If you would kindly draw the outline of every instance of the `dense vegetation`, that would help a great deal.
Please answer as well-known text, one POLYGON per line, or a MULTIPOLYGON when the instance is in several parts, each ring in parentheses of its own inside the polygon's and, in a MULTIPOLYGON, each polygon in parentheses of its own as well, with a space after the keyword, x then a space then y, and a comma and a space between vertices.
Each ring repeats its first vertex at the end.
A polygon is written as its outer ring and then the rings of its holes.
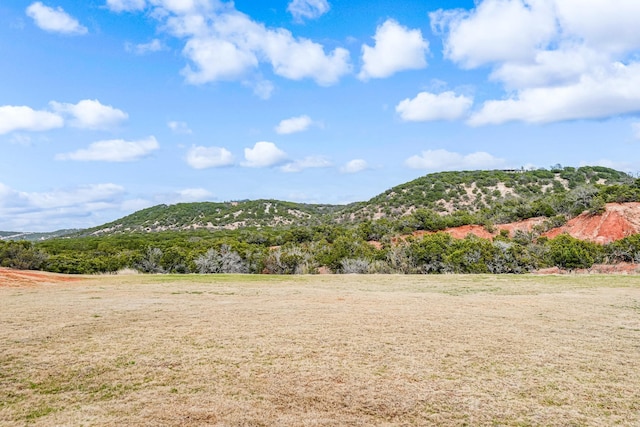
POLYGON ((279 274, 316 273, 324 269, 337 273, 521 273, 552 266, 568 269, 587 268, 595 263, 640 262, 640 236, 632 236, 604 246, 582 241, 563 235, 551 240, 539 236, 545 231, 586 210, 597 214, 607 202, 640 201, 640 181, 618 171, 601 167, 564 168, 557 166, 550 170, 447 172, 432 174, 391 189, 367 202, 347 206, 307 205, 270 200, 217 203, 195 203, 152 207, 100 227, 35 243, 24 241, 0 241, 0 266, 86 274, 120 271, 126 267, 149 273, 262 273, 279 274), (492 241, 473 237, 458 240, 439 230, 459 225, 480 224, 491 230, 495 224, 542 216, 547 221, 530 233, 501 234, 492 241), (433 233, 417 237, 411 233, 421 230, 433 233))
POLYGON ((323 268, 338 273, 522 273, 553 266, 565 269, 588 268, 595 263, 640 262, 640 234, 603 246, 562 235, 554 239, 536 238, 535 233, 518 233, 510 238, 504 232, 492 241, 471 236, 464 239, 455 239, 448 234, 440 232, 393 242, 388 239, 381 245, 373 245, 367 241, 370 223, 358 227, 324 226, 291 229, 283 233, 256 230, 221 233, 191 232, 171 232, 50 240, 35 244, 31 242, 0 242, 0 264, 5 267, 24 269, 41 269, 54 272, 86 274, 112 272, 127 268, 150 273, 250 273, 284 274, 317 273, 323 268))
POLYGON ((291 225, 307 225, 319 223, 327 215, 339 210, 342 206, 304 204, 272 200, 256 200, 254 201, 240 201, 220 203, 207 202, 193 203, 181 203, 173 205, 160 205, 145 209, 110 223, 84 231, 79 234, 111 234, 121 232, 143 231, 150 232, 171 230, 206 229, 214 230, 223 229, 232 229, 250 227, 273 227, 291 225))

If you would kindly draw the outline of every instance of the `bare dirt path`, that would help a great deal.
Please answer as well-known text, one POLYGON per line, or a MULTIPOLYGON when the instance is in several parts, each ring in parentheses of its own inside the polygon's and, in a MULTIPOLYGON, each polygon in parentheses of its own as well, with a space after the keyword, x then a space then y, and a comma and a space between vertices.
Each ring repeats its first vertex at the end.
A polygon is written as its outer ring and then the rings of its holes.
POLYGON ((612 425, 637 426, 640 422, 640 276, 504 276, 317 276, 310 277, 244 276, 108 276, 0 289, 0 425, 57 425, 114 426, 124 425, 301 426, 489 425, 590 426, 612 425))

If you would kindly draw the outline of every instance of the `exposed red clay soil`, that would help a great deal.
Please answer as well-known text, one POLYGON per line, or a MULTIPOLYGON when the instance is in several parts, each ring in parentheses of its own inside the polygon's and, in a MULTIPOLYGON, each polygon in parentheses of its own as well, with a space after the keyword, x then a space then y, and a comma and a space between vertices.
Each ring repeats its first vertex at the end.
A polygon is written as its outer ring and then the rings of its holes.
POLYGON ((52 284, 66 282, 72 282, 81 280, 81 278, 67 276, 58 274, 32 271, 15 270, 6 268, 0 268, 0 287, 26 287, 45 284, 52 284))
MULTIPOLYGON (((484 226, 478 225, 467 225, 449 228, 442 230, 442 232, 446 233, 457 239, 463 239, 470 234, 485 239, 492 239, 499 234, 501 230, 507 230, 512 237, 517 230, 530 232, 534 226, 543 222, 547 218, 541 217, 537 218, 533 218, 513 223, 496 225, 493 233, 489 232, 484 226)), ((412 233, 412 237, 421 237, 428 234, 434 234, 434 232, 420 230, 412 233)), ((399 240, 405 240, 404 236, 394 240, 394 244, 399 240)))
POLYGON ((611 203, 606 205, 604 214, 598 215, 591 215, 584 213, 567 222, 564 226, 551 230, 543 235, 551 238, 555 237, 561 234, 566 233, 576 238, 603 244, 622 239, 628 236, 640 233, 640 203, 634 202, 632 203, 611 203))
POLYGON ((495 226, 498 232, 502 230, 507 230, 510 236, 514 235, 516 231, 531 232, 535 226, 543 223, 548 218, 544 217, 536 217, 534 218, 530 218, 522 221, 506 224, 500 224, 495 226))
MULTIPOLYGON (((586 240, 602 244, 606 244, 640 232, 640 203, 636 202, 628 203, 610 203, 605 206, 604 214, 592 215, 584 213, 570 220, 564 226, 553 229, 542 235, 551 238, 565 233, 582 240, 586 240)), ((495 225, 495 231, 491 234, 484 226, 476 225, 468 225, 446 229, 442 231, 462 240, 470 234, 481 238, 492 239, 503 230, 508 231, 511 237, 518 231, 531 232, 535 226, 543 223, 547 219, 544 217, 538 217, 512 223, 495 225)), ((434 233, 426 231, 416 231, 411 235, 418 237, 434 233)), ((406 235, 392 239, 394 243, 405 240, 406 235)))

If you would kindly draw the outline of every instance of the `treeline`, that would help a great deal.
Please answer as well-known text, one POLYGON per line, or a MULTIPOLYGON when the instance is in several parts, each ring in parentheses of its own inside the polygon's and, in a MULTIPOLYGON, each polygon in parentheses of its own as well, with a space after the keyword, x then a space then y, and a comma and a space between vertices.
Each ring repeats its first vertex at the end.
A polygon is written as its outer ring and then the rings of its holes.
POLYGON ((550 240, 533 233, 518 232, 510 238, 505 231, 492 241, 472 236, 458 240, 443 231, 416 237, 390 238, 388 234, 382 234, 382 239, 371 242, 371 237, 391 226, 387 221, 363 223, 357 227, 323 226, 290 229, 280 232, 273 230, 247 230, 218 233, 156 233, 52 240, 34 244, 30 242, 0 242, 0 266, 77 274, 113 273, 129 267, 144 273, 203 273, 314 274, 323 270, 334 273, 384 273, 415 274, 452 273, 523 273, 554 266, 568 270, 588 268, 597 263, 640 262, 640 234, 606 245, 600 245, 563 235, 550 240))

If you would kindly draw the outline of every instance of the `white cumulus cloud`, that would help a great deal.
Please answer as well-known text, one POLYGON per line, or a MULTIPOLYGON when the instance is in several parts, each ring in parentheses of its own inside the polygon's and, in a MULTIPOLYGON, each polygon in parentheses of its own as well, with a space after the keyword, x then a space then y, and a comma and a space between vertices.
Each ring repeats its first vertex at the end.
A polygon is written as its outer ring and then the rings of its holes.
POLYGON ((190 65, 183 69, 183 74, 189 83, 198 84, 221 80, 233 80, 243 75, 249 70, 258 66, 258 59, 254 52, 242 49, 233 43, 226 40, 212 37, 213 38, 195 38, 188 40, 183 50, 183 54, 193 62, 196 68, 194 70, 190 65))
POLYGON ((186 160, 189 165, 190 166, 195 169, 201 169, 219 167, 228 166, 233 164, 235 160, 231 152, 224 148, 218 147, 192 146, 187 153, 186 160))
POLYGON ((103 105, 97 100, 86 99, 81 101, 76 104, 64 103, 53 101, 50 104, 53 110, 61 114, 69 114, 72 118, 71 125, 75 127, 89 129, 108 129, 113 127, 128 119, 128 114, 118 109, 108 105, 103 105))
POLYGON ((640 63, 625 65, 618 63, 609 69, 603 70, 596 74, 584 74, 579 81, 565 85, 522 89, 515 97, 503 100, 490 100, 485 102, 481 109, 470 117, 469 124, 474 125, 499 124, 511 121, 523 121, 533 123, 545 123, 565 120, 586 119, 597 119, 640 111, 640 63))
POLYGON ((325 0, 293 0, 288 3, 287 9, 297 21, 301 21, 304 19, 316 19, 326 13, 330 10, 330 4, 325 0))
POLYGON ((282 28, 269 28, 235 9, 232 3, 204 3, 192 1, 183 3, 165 0, 154 2, 157 6, 153 15, 159 17, 164 23, 163 27, 175 36, 185 40, 183 54, 190 62, 181 72, 189 83, 200 84, 224 80, 245 80, 247 75, 264 63, 271 65, 273 72, 282 77, 293 80, 312 79, 318 84, 327 86, 337 83, 340 78, 351 71, 349 53, 346 49, 338 47, 326 53, 323 46, 306 38, 296 38, 289 30, 282 28))
POLYGON ((125 43, 125 51, 133 53, 137 55, 143 55, 149 53, 158 52, 166 49, 166 46, 158 39, 154 39, 147 43, 135 44, 129 43, 125 43))
POLYGON ((134 141, 127 141, 119 139, 100 141, 90 144, 88 148, 78 150, 73 152, 56 155, 57 160, 93 161, 116 162, 128 162, 135 161, 148 156, 153 152, 159 149, 159 145, 155 137, 151 136, 145 139, 134 141))
POLYGON ((531 57, 539 46, 544 45, 553 39, 557 30, 553 12, 553 6, 549 1, 493 0, 483 0, 472 12, 461 9, 450 11, 438 11, 430 14, 433 30, 447 33, 445 40, 445 56, 467 68, 472 68, 489 63, 513 60, 525 60, 531 57))
POLYGON ((314 122, 310 117, 306 115, 294 117, 282 120, 275 128, 275 131, 279 134, 290 134, 304 131, 308 129, 314 122))
POLYGON ((360 172, 365 170, 369 168, 368 164, 365 160, 361 159, 353 159, 341 167, 340 171, 343 173, 347 173, 351 174, 360 172))
POLYGON ((122 186, 111 183, 81 185, 71 189, 55 189, 44 192, 30 192, 18 191, 0 183, 0 217, 5 218, 3 225, 9 229, 24 231, 49 231, 56 229, 74 227, 88 227, 96 225, 100 213, 109 210, 118 210, 123 203, 122 199, 125 194, 125 190, 122 186))
POLYGON ((146 6, 146 0, 107 0, 107 6, 110 10, 115 12, 132 11, 138 11, 144 9, 146 6))
POLYGON ((59 115, 51 112, 35 110, 27 106, 16 106, 6 105, 0 107, 0 134, 4 134, 16 131, 46 131, 64 126, 64 119, 59 115))
POLYGON ((466 115, 473 103, 473 99, 462 95, 456 95, 454 92, 449 91, 438 94, 426 92, 422 92, 412 99, 406 99, 400 102, 396 107, 396 111, 404 121, 424 121, 447 120, 453 120, 458 119, 466 115))
POLYGON ((173 132, 177 134, 192 134, 192 130, 191 130, 186 122, 178 121, 170 121, 166 124, 172 131, 173 132))
POLYGON ((409 158, 405 162, 406 166, 413 169, 422 169, 435 171, 450 170, 467 170, 488 169, 501 166, 505 163, 504 159, 498 158, 486 152, 476 152, 465 155, 456 152, 452 152, 442 149, 430 150, 422 151, 420 155, 415 155, 409 158))
POLYGON ((186 203, 191 202, 205 201, 212 198, 213 194, 209 191, 205 189, 201 188, 187 188, 189 189, 184 189, 177 192, 177 198, 176 202, 186 203))
POLYGON ((254 95, 263 100, 267 100, 270 99, 275 89, 274 85, 271 81, 267 80, 258 80, 254 81, 248 80, 243 82, 243 85, 249 87, 253 90, 254 95))
POLYGON ((281 167, 281 171, 290 173, 295 172, 299 172, 305 169, 314 168, 324 168, 332 166, 332 162, 328 158, 324 156, 308 156, 303 159, 294 161, 281 167))
POLYGON ((424 39, 420 30, 411 30, 390 19, 377 28, 374 38, 375 42, 375 47, 362 45, 362 55, 363 65, 358 77, 362 80, 373 78, 383 78, 388 77, 400 71, 425 68, 427 64, 425 56, 429 49, 429 43, 424 39))
POLYGON ((33 19, 36 25, 40 28, 46 31, 72 35, 80 35, 88 33, 88 29, 80 24, 77 20, 65 12, 61 7, 53 8, 46 6, 40 2, 35 2, 26 8, 26 14, 33 19))
POLYGON ((243 166, 257 168, 274 166, 283 163, 287 158, 287 154, 276 146, 273 142, 261 141, 255 144, 253 148, 245 148, 244 150, 245 162, 242 163, 243 166))
POLYGON ((637 22, 640 15, 640 2, 633 0, 620 0, 613 4, 606 0, 591 0, 587 3, 578 0, 483 0, 472 10, 439 11, 431 14, 432 27, 444 37, 445 57, 465 68, 491 67, 490 79, 504 86, 504 96, 486 101, 469 119, 471 125, 499 124, 511 121, 542 123, 581 119, 599 119, 640 112, 640 93, 637 76, 640 69, 640 34, 637 30, 637 22))

